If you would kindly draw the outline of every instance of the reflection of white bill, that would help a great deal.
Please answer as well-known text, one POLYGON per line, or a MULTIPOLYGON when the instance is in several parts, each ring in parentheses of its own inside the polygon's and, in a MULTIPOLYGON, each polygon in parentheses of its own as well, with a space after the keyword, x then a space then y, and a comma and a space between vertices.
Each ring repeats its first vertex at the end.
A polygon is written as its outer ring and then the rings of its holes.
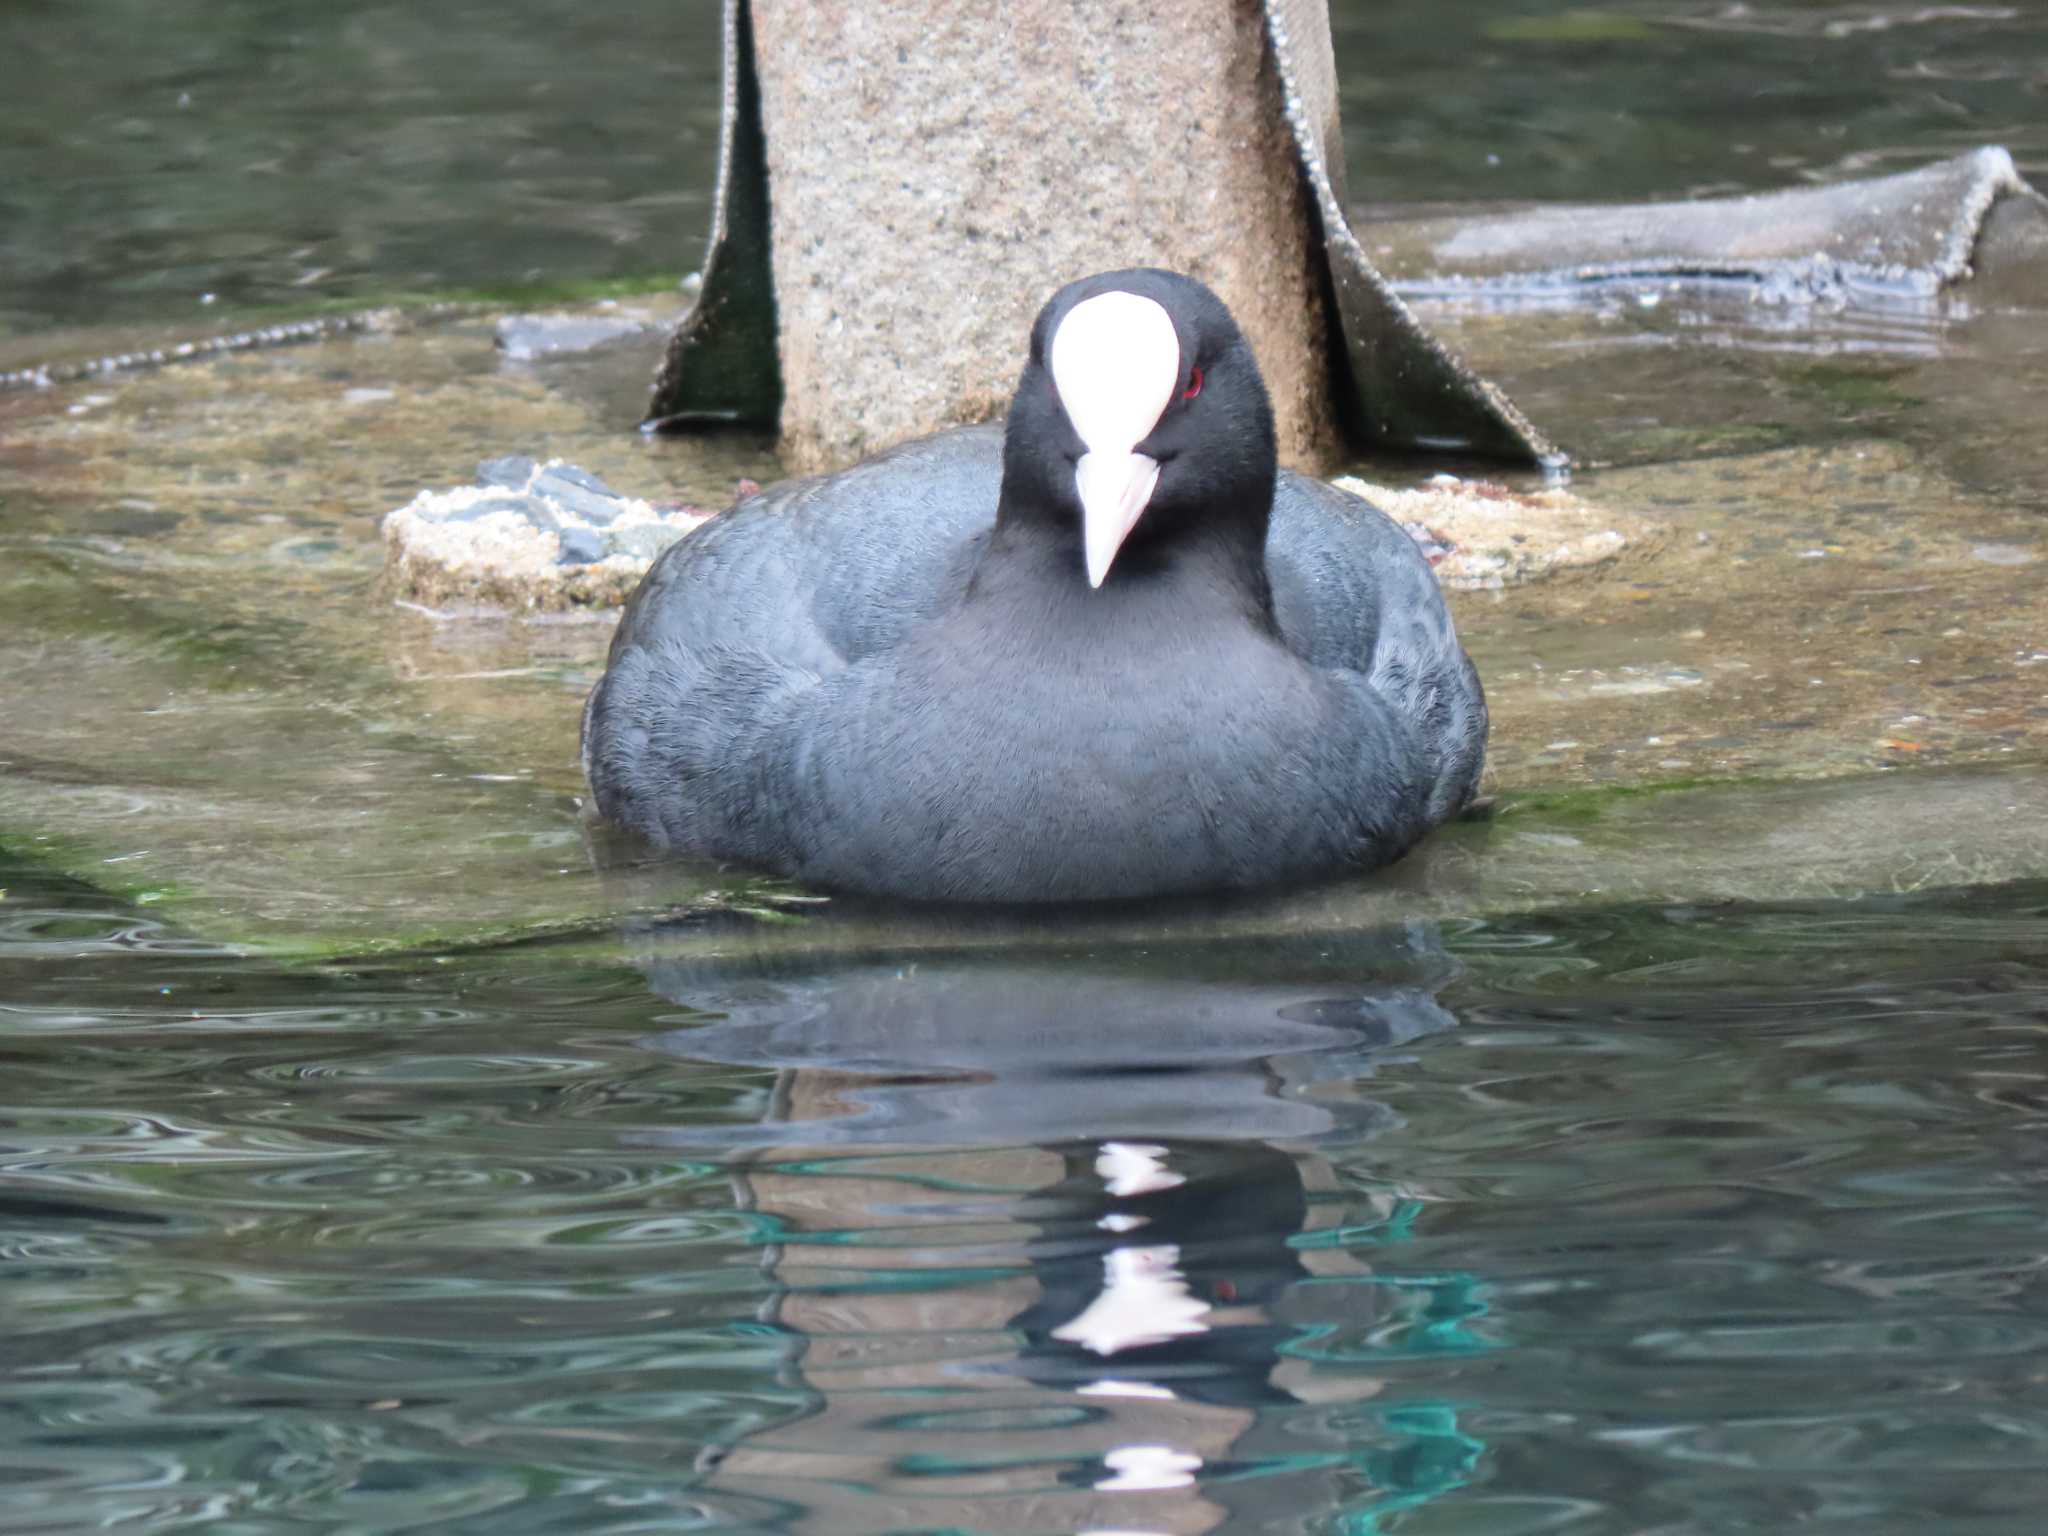
POLYGON ((1097 1298, 1075 1318, 1053 1330, 1053 1337, 1078 1344, 1102 1356, 1208 1331, 1209 1304, 1191 1295, 1179 1266, 1180 1246, 1166 1244, 1142 1247, 1118 1247, 1104 1257, 1104 1286, 1097 1298))
POLYGON ((1195 1474, 1204 1464, 1201 1456, 1162 1445, 1134 1445, 1109 1451, 1102 1459, 1113 1475, 1094 1483, 1098 1491, 1152 1491, 1191 1486, 1195 1481, 1195 1474))
POLYGON ((1079 1396, 1114 1397, 1126 1397, 1165 1401, 1178 1401, 1177 1396, 1170 1388, 1152 1383, 1105 1377, 1074 1389, 1079 1396))
POLYGON ((1166 1148, 1157 1145, 1110 1141, 1102 1144, 1094 1165, 1094 1172, 1103 1180, 1109 1195, 1121 1198, 1145 1194, 1176 1187, 1186 1182, 1185 1176, 1167 1168, 1165 1164, 1166 1148))

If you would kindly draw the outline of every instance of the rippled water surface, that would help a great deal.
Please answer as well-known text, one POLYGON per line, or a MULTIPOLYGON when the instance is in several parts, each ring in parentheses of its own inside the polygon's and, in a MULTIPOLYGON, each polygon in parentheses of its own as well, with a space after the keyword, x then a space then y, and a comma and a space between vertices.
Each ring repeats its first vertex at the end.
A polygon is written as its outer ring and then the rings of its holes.
POLYGON ((718 0, 515 0, 504 5, 452 0, 21 0, 0 11, 0 338, 52 326, 164 320, 199 327, 264 307, 680 273, 703 255, 718 126, 718 0))
MULTIPOLYGON (((718 0, 515 0, 491 6, 462 0, 14 0, 0 20, 0 339, 53 326, 169 321, 202 329, 275 307, 614 278, 674 277, 702 260, 717 136, 718 0)), ((2038 3, 1925 5, 1909 0, 1637 0, 1613 6, 1510 0, 1447 7, 1429 0, 1333 0, 1352 196, 1364 202, 1528 198, 1598 201, 1757 189, 1910 167, 1987 142, 2009 143, 2026 174, 2048 178, 2048 15, 2038 3)))
POLYGON ((1613 909, 1563 918, 1194 946, 1100 944, 1085 931, 923 931, 888 953, 815 907, 646 923, 582 940, 364 962, 282 963, 181 939, 141 914, 17 863, 0 863, 0 1309, 0 1524, 14 1531, 1613 1532, 2037 1530, 2048 1470, 2048 889, 1790 908, 1613 909))
POLYGON ((2035 0, 1928 5, 1915 0, 1642 0, 1582 6, 1558 0, 1495 0, 1450 6, 1424 0, 1338 0, 1333 7, 1352 195, 1366 201, 1533 199, 1563 201, 1616 201, 1758 191, 1907 169, 1987 143, 2005 143, 2032 181, 2048 178, 2048 9, 2035 0))

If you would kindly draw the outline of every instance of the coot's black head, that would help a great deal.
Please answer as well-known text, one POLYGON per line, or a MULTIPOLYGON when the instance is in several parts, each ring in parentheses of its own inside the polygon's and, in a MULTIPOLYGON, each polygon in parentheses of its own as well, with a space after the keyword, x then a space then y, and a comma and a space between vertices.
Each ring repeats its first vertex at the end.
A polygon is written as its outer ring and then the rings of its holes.
POLYGON ((1080 533, 1088 582, 1100 588, 1115 561, 1130 570, 1177 542, 1207 539, 1256 563, 1263 548, 1276 477, 1276 447, 1271 406, 1251 348, 1222 302, 1204 284, 1161 269, 1138 268, 1097 275, 1066 285, 1049 300, 1032 329, 1029 357, 1006 426, 1003 501, 1005 517, 1049 518, 1080 533))

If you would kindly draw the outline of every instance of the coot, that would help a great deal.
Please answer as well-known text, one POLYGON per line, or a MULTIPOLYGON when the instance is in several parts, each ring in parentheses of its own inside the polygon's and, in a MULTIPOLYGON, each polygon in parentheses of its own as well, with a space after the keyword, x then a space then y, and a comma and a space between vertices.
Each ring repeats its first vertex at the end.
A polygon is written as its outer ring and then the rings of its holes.
POLYGON ((1006 427, 959 429, 905 445, 838 474, 784 483, 730 510, 663 554, 628 605, 584 717, 584 764, 600 813, 665 851, 735 861, 825 888, 925 900, 1015 902, 1133 897, 1266 886, 1390 862, 1472 797, 1487 726, 1482 692, 1427 563, 1403 530, 1360 498, 1277 468, 1271 407, 1251 349, 1222 303, 1201 283, 1159 269, 1103 273, 1062 287, 1039 314, 1006 427))

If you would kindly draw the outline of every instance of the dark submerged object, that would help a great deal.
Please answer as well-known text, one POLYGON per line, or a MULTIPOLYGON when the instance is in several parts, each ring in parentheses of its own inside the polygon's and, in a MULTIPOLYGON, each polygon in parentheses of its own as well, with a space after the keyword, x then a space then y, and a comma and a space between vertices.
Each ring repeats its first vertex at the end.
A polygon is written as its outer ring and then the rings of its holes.
POLYGON ((584 717, 584 762, 600 813, 667 851, 743 862, 824 887, 913 899, 1008 902, 1116 898, 1272 885, 1391 862, 1470 799, 1483 763, 1485 702, 1427 563, 1400 527, 1356 496, 1276 468, 1271 412, 1253 355, 1220 300, 1192 279, 1143 268, 1093 277, 1061 289, 1041 312, 1005 431, 966 429, 916 441, 833 476, 788 482, 736 507, 665 553, 629 604, 584 717))

